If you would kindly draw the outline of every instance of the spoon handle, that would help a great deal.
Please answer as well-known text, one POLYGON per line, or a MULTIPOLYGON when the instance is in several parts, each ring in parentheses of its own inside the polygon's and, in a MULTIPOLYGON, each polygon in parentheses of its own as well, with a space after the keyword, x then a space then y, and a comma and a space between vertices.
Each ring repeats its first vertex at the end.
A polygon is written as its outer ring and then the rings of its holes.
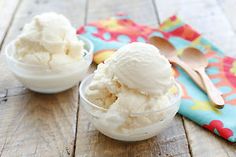
POLYGON ((217 108, 223 108, 224 106, 224 102, 225 104, 223 97, 221 96, 219 91, 218 90, 211 81, 206 73, 204 68, 201 68, 197 69, 197 71, 201 77, 206 88, 207 92, 207 93, 209 97, 217 108))
POLYGON ((184 62, 177 57, 170 59, 170 62, 174 63, 175 64, 176 64, 182 68, 192 79, 202 90, 206 92, 206 89, 203 83, 201 77, 197 74, 199 73, 197 73, 184 62))

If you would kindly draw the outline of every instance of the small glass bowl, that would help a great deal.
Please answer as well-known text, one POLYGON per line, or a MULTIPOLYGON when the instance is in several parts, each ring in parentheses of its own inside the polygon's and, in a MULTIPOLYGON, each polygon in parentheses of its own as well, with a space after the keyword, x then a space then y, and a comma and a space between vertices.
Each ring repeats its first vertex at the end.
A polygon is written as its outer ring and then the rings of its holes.
POLYGON ((6 60, 8 67, 22 84, 33 91, 44 93, 55 93, 63 91, 69 89, 75 85, 84 78, 92 61, 93 53, 93 48, 94 50, 93 44, 89 40, 81 36, 77 37, 84 42, 84 47, 83 56, 77 63, 76 61, 72 63, 61 64, 55 67, 51 68, 45 65, 37 65, 24 63, 19 61, 14 57, 15 51, 15 44, 14 46, 15 41, 13 41, 6 46, 6 60))
POLYGON ((158 134, 169 125, 179 108, 182 92, 180 85, 176 81, 175 85, 175 92, 171 92, 168 97, 171 105, 168 106, 159 110, 139 113, 133 113, 128 116, 132 119, 133 124, 129 124, 134 126, 140 123, 143 124, 135 128, 129 129, 122 131, 118 128, 114 127, 115 119, 114 123, 106 121, 106 115, 107 109, 103 108, 92 103, 86 98, 85 93, 88 86, 91 82, 93 78, 93 74, 87 77, 81 82, 79 92, 80 90, 80 103, 85 110, 88 116, 89 120, 95 127, 97 129, 102 133, 107 136, 114 139, 122 141, 138 141, 147 139, 157 135, 158 134))

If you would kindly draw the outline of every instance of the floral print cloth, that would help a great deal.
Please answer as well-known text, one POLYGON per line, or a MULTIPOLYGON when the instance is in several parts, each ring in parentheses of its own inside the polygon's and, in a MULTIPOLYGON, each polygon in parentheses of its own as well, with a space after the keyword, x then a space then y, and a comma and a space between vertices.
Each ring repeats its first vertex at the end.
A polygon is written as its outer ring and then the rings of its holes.
POLYGON ((223 94, 225 101, 225 106, 223 109, 219 110, 210 105, 208 97, 191 79, 180 67, 175 68, 175 75, 182 87, 183 91, 183 96, 179 111, 180 114, 195 122, 203 127, 229 141, 236 142, 236 59, 224 55, 222 51, 187 24, 183 23, 177 16, 172 16, 160 25, 159 29, 137 24, 126 16, 118 16, 85 25, 78 29, 77 33, 91 40, 95 47, 94 61, 98 63, 102 62, 114 52, 114 50, 128 43, 137 41, 140 42, 147 42, 148 37, 155 35, 167 39, 176 47, 178 55, 181 55, 183 49, 189 46, 193 46, 203 51, 209 62, 209 65, 206 71, 212 81, 223 94))

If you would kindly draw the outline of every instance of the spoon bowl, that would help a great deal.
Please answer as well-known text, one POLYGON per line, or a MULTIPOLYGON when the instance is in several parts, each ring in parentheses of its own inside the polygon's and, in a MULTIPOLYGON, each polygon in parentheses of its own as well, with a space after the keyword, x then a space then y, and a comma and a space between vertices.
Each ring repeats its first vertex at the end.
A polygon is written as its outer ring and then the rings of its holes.
POLYGON ((200 52, 197 48, 189 47, 190 48, 186 48, 183 52, 181 56, 181 59, 186 63, 192 67, 194 69, 202 68, 206 68, 208 65, 208 61, 207 59, 202 52, 200 52))
POLYGON ((205 70, 208 65, 208 61, 207 59, 201 51, 196 48, 189 47, 184 50, 181 56, 181 59, 186 63, 193 69, 197 72, 198 72, 206 88, 206 91, 209 97, 216 107, 220 109, 224 107, 224 100, 220 92, 214 85, 206 73, 205 70))
POLYGON ((160 51, 166 58, 170 59, 172 57, 177 56, 175 47, 168 41, 166 39, 155 36, 153 36, 149 38, 149 42, 160 50, 160 51))

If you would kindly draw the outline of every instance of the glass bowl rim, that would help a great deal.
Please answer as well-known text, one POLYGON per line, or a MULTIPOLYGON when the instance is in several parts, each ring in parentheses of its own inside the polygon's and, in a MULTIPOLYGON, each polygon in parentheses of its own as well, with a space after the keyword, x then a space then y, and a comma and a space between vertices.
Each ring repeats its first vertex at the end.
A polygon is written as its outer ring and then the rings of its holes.
MULTIPOLYGON (((31 67, 49 67, 46 65, 39 65, 26 63, 19 61, 15 58, 9 53, 10 50, 9 49, 13 46, 16 41, 16 40, 17 39, 13 40, 9 43, 6 45, 5 49, 5 53, 7 60, 11 61, 20 65, 31 67)), ((81 39, 84 43, 85 44, 84 47, 83 52, 86 54, 82 56, 82 58, 86 58, 85 57, 90 55, 93 54, 94 48, 94 46, 92 42, 87 38, 80 35, 77 35, 78 38, 81 39), (86 45, 88 45, 89 49, 90 50, 86 50, 85 45, 86 45)), ((68 63, 58 64, 58 66, 68 65, 72 65, 76 62, 70 62, 72 63, 68 63)), ((81 62, 83 60, 79 59, 77 63, 81 62)))
MULTIPOLYGON (((178 92, 177 91, 178 95, 171 104, 171 105, 168 106, 160 109, 158 110, 149 111, 136 113, 132 113, 132 115, 136 115, 137 116, 141 115, 150 114, 158 112, 162 112, 171 108, 175 106, 176 106, 177 103, 180 99, 181 101, 182 93, 182 89, 179 83, 178 84, 176 80, 174 83, 174 84, 177 88, 178 92)), ((87 99, 85 95, 85 91, 83 91, 83 87, 84 87, 86 82, 89 81, 90 78, 94 76, 94 74, 91 74, 89 75, 83 79, 81 83, 80 82, 79 91, 80 97, 88 104, 93 107, 99 110, 106 111, 108 110, 95 104, 91 102, 87 99)))

